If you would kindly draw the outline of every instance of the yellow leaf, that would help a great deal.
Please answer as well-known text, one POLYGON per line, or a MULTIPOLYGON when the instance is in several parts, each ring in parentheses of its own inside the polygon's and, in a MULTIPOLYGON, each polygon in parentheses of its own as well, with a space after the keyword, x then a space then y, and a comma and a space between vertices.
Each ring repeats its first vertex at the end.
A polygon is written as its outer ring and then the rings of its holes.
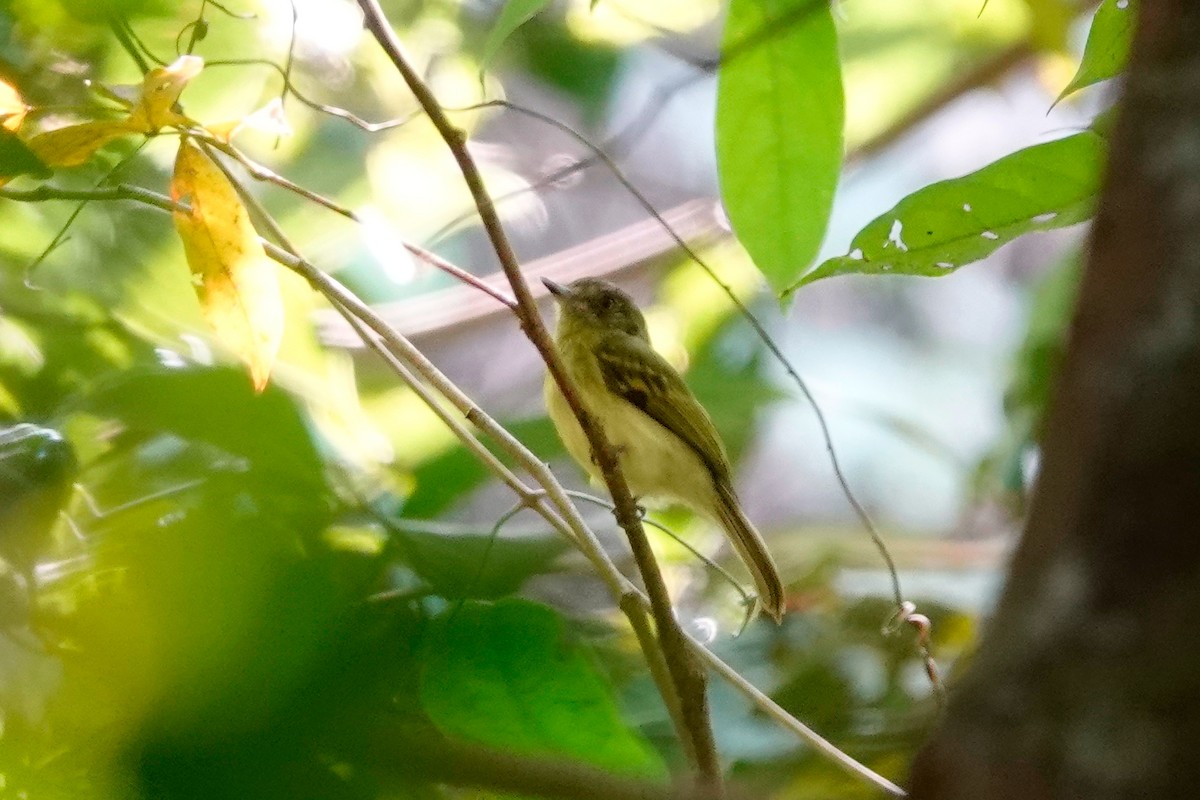
MULTIPOLYGON (((128 116, 124 120, 91 121, 56 129, 38 135, 29 140, 28 146, 45 164, 55 167, 71 167, 83 164, 99 149, 117 138, 135 133, 152 134, 167 125, 191 126, 193 122, 173 109, 184 87, 203 68, 203 59, 185 54, 169 65, 151 70, 146 75, 128 116)), ((7 128, 13 117, 5 114, 19 107, 22 117, 26 108, 16 93, 6 84, 0 83, 0 118, 7 128)))
POLYGON ((125 120, 93 121, 64 127, 39 134, 28 141, 28 146, 45 164, 56 167, 71 167, 83 164, 100 148, 117 138, 138 132, 125 120))
POLYGON ((202 70, 204 62, 199 56, 183 55, 169 65, 150 70, 144 78, 139 99, 133 108, 128 119, 130 126, 146 133, 154 133, 164 126, 190 124, 190 120, 185 116, 173 110, 183 89, 202 70))
POLYGON ((218 166, 193 142, 184 140, 178 152, 171 189, 173 199, 190 207, 188 211, 175 211, 174 216, 204 314, 220 340, 247 364, 256 390, 265 388, 282 338, 284 314, 281 294, 274 266, 267 257, 246 210, 235 189, 218 166))
POLYGON ((14 132, 18 130, 28 109, 22 98, 15 88, 0 80, 0 126, 14 132))

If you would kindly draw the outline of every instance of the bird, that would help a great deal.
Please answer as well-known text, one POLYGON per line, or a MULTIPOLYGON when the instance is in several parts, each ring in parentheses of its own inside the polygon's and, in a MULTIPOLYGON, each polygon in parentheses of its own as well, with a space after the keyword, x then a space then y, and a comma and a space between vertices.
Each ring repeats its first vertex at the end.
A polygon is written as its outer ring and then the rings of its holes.
MULTIPOLYGON (((719 525, 752 576, 757 594, 757 608, 779 623, 785 611, 783 582, 764 540, 744 512, 734 490, 728 454, 711 419, 678 372, 652 347, 643 313, 624 291, 602 279, 583 278, 566 285, 542 278, 559 307, 554 341, 566 372, 578 390, 586 410, 597 418, 618 456, 624 476, 634 497, 676 501, 719 525)), ((601 476, 584 433, 552 375, 547 374, 543 389, 547 412, 570 456, 597 481, 601 476)))

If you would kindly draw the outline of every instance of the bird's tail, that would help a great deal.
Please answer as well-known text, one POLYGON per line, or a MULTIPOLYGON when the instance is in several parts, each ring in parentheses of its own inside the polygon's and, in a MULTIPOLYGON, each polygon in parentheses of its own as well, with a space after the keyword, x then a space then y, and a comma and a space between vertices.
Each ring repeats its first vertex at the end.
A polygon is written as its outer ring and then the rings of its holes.
POLYGON ((776 565, 768 550, 762 537, 746 517, 731 487, 724 485, 718 480, 716 487, 717 498, 716 509, 718 519, 739 555, 750 571, 758 594, 758 606, 777 622, 781 622, 784 611, 784 588, 776 565))

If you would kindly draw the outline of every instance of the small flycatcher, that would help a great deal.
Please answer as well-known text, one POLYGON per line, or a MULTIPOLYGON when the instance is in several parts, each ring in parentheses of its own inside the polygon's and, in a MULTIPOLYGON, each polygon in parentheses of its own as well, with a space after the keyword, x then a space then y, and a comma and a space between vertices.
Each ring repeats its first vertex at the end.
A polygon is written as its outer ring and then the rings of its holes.
MULTIPOLYGON (((584 278, 566 286, 542 279, 559 304, 556 343, 565 367, 589 411, 597 417, 618 455, 624 475, 635 497, 676 500, 719 524, 748 568, 757 588, 759 607, 778 622, 784 613, 782 581, 762 538, 744 514, 733 490, 731 469, 726 452, 711 419, 675 369, 652 348, 643 315, 628 295, 606 281, 584 278)), ((569 453, 592 477, 601 478, 587 439, 552 377, 548 375, 544 387, 547 411, 569 453)))

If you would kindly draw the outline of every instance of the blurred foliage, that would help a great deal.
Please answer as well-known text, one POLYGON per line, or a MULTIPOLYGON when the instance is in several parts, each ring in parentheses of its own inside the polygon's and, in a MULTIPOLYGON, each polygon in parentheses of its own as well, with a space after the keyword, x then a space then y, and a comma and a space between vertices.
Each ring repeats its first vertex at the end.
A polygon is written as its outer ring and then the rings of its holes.
POLYGON ((989 0, 977 3, 958 0, 930 0, 920 3, 899 3, 888 0, 855 0, 838 5, 840 46, 846 91, 846 143, 852 150, 898 124, 927 100, 977 65, 1027 41, 1060 45, 1065 41, 1067 24, 1077 11, 1072 3, 1061 0, 989 0))
MULTIPOLYGON (((323 351, 305 321, 318 303, 298 278, 280 278, 287 328, 273 381, 259 394, 205 325, 168 215, 130 203, 0 203, 0 720, 0 793, 29 798, 455 798, 456 761, 418 756, 443 741, 659 780, 685 763, 630 635, 589 591, 565 543, 545 530, 510 531, 484 469, 461 447, 433 448, 401 390, 357 387, 344 354, 323 351), (572 615, 547 603, 569 596, 572 615)), ((413 297, 449 280, 396 260, 397 236, 437 230, 469 205, 434 130, 421 118, 376 137, 306 103, 335 103, 370 121, 402 120, 416 109, 382 55, 365 42, 351 2, 276 2, 223 5, 159 0, 0 2, 0 77, 18 98, 0 92, 0 162, 15 192, 37 187, 49 169, 29 143, 41 132, 89 122, 109 125, 134 112, 110 100, 142 85, 131 50, 153 65, 192 49, 207 61, 181 98, 186 114, 225 132, 281 99, 291 136, 249 126, 236 143, 287 178, 362 213, 363 229, 274 186, 251 184, 250 191, 305 253, 374 297, 413 297), (290 61, 296 95, 282 95, 281 67, 290 61)), ((980 53, 994 53, 1027 37, 1057 47, 1069 16, 1051 0, 992 0, 981 17, 975 5, 941 0, 923 5, 854 0, 842 22, 822 11, 819 36, 801 27, 775 42, 820 43, 820 51, 749 53, 786 69, 825 70, 819 120, 805 107, 763 129, 765 161, 726 127, 724 170, 766 169, 771 191, 750 180, 745 206, 733 223, 785 232, 771 274, 776 287, 790 283, 819 243, 845 136, 852 145, 883 131, 980 53), (817 178, 789 168, 804 129, 824 136, 817 178), (838 52, 845 69, 848 122, 833 102, 838 52)), ((933 703, 909 634, 882 635, 888 603, 835 590, 836 564, 826 562, 789 588, 793 611, 780 629, 756 622, 739 639, 722 634, 712 646, 786 707, 886 775, 898 779, 933 717, 933 703)), ((601 128, 633 47, 654 47, 714 20, 719 4, 674 2, 646 10, 553 3, 494 47, 480 4, 384 2, 419 67, 449 105, 465 106, 501 88, 509 70, 562 96, 586 123, 601 128), (496 70, 477 79, 492 51, 496 70)), ((687 277, 676 279, 662 315, 682 317, 692 358, 687 374, 736 458, 748 446, 758 413, 778 396, 752 337, 687 277)), ((726 685, 713 681, 712 703, 719 745, 733 777, 755 797, 868 797, 872 794, 762 716, 726 685)), ((167 193, 179 137, 142 138, 108 126, 78 147, 49 150, 55 188, 80 191, 121 182, 167 193)), ((1005 470, 1028 451, 1057 361, 1071 278, 1043 289, 1009 400, 1015 440, 1005 470)), ((938 656, 952 663, 973 641, 975 621, 963 611, 929 604, 938 656)), ((723 111, 726 121, 748 122, 769 90, 753 71, 723 111)), ((540 416, 508 426, 543 459, 558 459, 562 448, 540 416)), ((504 157, 482 158, 490 187, 529 185, 504 157)), ((470 133, 491 119, 473 110, 454 117, 470 133)), ((466 234, 446 242, 453 256, 472 252, 466 234)), ((153 110, 173 120, 174 103, 153 110)))
POLYGON ((999 498, 1017 519, 1024 516, 1033 468, 1030 462, 1036 455, 1043 422, 1051 400, 1054 381, 1066 349, 1068 328, 1071 321, 1082 271, 1081 255, 1077 251, 1055 266, 1032 287, 1027 327, 1023 340, 1013 359, 1012 374, 1004 399, 1006 426, 1002 435, 978 463, 974 479, 976 498, 999 498))

